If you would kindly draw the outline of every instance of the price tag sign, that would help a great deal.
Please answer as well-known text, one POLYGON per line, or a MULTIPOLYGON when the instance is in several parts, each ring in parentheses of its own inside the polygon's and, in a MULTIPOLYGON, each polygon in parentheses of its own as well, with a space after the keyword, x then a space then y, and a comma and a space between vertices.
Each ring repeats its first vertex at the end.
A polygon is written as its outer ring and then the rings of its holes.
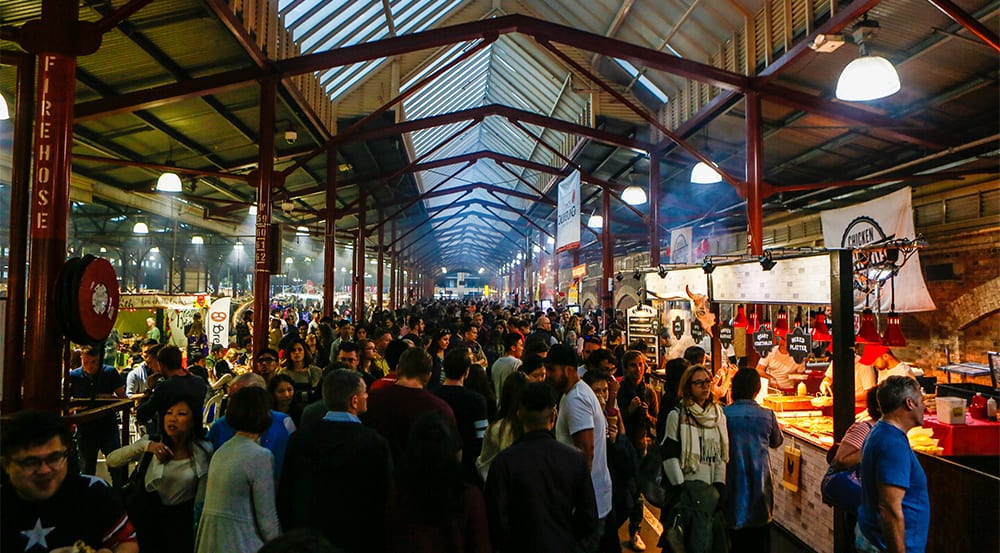
POLYGON ((692 337, 696 343, 701 342, 705 335, 704 329, 698 319, 692 319, 692 327, 691 331, 692 337))
POLYGON ((724 348, 728 348, 732 344, 734 336, 734 328, 728 323, 726 323, 720 327, 719 332, 719 338, 720 342, 724 348))
POLYGON ((684 320, 679 316, 674 319, 672 323, 672 334, 674 335, 675 339, 679 340, 684 334, 685 326, 684 320))
POLYGON ((796 363, 800 364, 807 358, 811 351, 811 337, 804 331, 802 327, 796 327, 792 332, 787 335, 787 347, 789 354, 796 363))
POLYGON ((753 347, 761 357, 768 355, 775 345, 775 339, 773 331, 761 325, 756 332, 754 332, 752 341, 753 347))

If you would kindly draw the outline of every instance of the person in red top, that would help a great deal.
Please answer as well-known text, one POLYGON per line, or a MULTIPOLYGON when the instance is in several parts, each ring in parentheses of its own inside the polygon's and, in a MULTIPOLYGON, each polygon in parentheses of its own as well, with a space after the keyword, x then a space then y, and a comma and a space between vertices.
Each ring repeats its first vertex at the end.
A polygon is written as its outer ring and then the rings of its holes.
POLYGON ((385 349, 385 360, 389 371, 382 377, 370 385, 368 391, 372 392, 385 387, 395 384, 397 380, 397 365, 402 354, 411 347, 406 341, 399 339, 390 342, 385 349))
POLYGON ((36 411, 22 411, 3 424, 2 466, 9 479, 0 490, 0 550, 14 552, 39 550, 50 551, 67 551, 79 540, 101 553, 135 553, 139 551, 134 529, 117 495, 103 479, 94 476, 69 474, 68 460, 71 436, 68 426, 55 414, 36 411))
POLYGON ((368 402, 368 411, 361 417, 364 424, 375 430, 388 441, 393 455, 392 459, 401 459, 413 422, 423 414, 434 411, 440 412, 453 428, 457 428, 456 420, 452 409, 446 402, 424 389, 431 378, 432 361, 428 353, 418 348, 409 348, 400 355, 397 371, 397 379, 394 384, 370 391, 368 402))

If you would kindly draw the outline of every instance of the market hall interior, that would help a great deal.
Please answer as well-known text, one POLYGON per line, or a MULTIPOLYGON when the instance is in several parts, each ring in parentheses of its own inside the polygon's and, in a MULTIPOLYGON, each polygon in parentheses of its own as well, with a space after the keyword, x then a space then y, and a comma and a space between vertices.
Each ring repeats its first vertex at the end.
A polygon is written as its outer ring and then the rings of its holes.
MULTIPOLYGON (((276 0, 190 0, 126 1, 10 0, 0 12, 0 96, 9 118, 0 120, 0 215, 4 319, 2 411, 5 416, 30 407, 67 413, 71 404, 62 384, 74 344, 100 343, 111 331, 123 338, 107 363, 125 371, 132 365, 127 349, 152 326, 179 344, 196 311, 204 318, 207 336, 236 345, 236 324, 247 318, 251 358, 267 340, 273 305, 304 304, 360 322, 439 299, 576 312, 604 332, 619 320, 628 340, 647 339, 657 371, 677 344, 705 333, 714 371, 724 367, 728 349, 756 364, 753 332, 734 324, 742 310, 757 326, 799 325, 817 345, 821 312, 830 328, 832 352, 811 351, 812 358, 832 358, 832 404, 809 424, 782 426, 802 454, 799 490, 776 489, 776 522, 815 551, 844 550, 833 512, 818 498, 826 452, 853 420, 854 333, 868 320, 900 361, 919 370, 927 393, 972 402, 976 392, 995 393, 1000 317, 997 60, 1000 11, 989 0, 675 0, 667 2, 490 0, 409 2, 276 0), (890 67, 876 92, 850 84, 848 70, 864 61, 890 67), (854 254, 845 272, 839 250, 854 254)), ((967 468, 997 476, 990 430, 935 419, 931 424, 941 455, 920 459, 943 477, 965 482, 967 468)), ((933 487, 931 543, 955 551, 967 546, 954 529, 976 527, 954 510, 977 503, 933 487)), ((809 396, 821 391, 820 361, 808 360, 803 373, 809 396)))

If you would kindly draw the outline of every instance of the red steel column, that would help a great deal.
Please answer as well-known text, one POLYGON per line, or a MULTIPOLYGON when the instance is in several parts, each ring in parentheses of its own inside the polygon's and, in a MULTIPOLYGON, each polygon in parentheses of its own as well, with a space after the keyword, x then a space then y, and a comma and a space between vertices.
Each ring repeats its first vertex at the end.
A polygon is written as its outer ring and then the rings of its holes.
MULTIPOLYGON (((389 309, 394 310, 397 306, 397 286, 399 281, 397 277, 399 272, 399 257, 395 249, 390 255, 390 259, 392 267, 390 274, 389 293, 389 309)), ((390 242, 395 239, 396 232, 395 221, 390 222, 390 242)))
POLYGON ((559 267, 559 255, 553 244, 552 262, 554 277, 554 288, 553 305, 559 305, 560 290, 559 267))
POLYGON ((274 131, 277 81, 273 77, 261 80, 259 140, 257 182, 257 209, 255 236, 253 342, 254 352, 261 351, 268 343, 271 269, 274 265, 274 258, 277 254, 272 247, 271 228, 272 195, 274 174, 274 131))
MULTIPOLYGON (((602 306, 605 310, 613 308, 613 290, 611 285, 613 272, 613 242, 610 229, 611 221, 610 204, 611 206, 611 195, 609 187, 603 187, 602 192, 602 205, 603 221, 601 237, 602 243, 602 275, 601 290, 602 306)), ((606 329, 608 323, 607 316, 604 320, 606 329)))
POLYGON ((661 157, 655 154, 650 156, 649 175, 649 212, 650 234, 650 262, 653 267, 657 267, 661 261, 661 252, 659 226, 659 203, 660 189, 659 185, 660 181, 660 163, 661 157))
MULTIPOLYGON (((38 42, 43 45, 38 56, 37 83, 35 107, 33 188, 31 198, 29 273, 27 292, 27 310, 22 407, 59 412, 63 335, 59 326, 58 309, 60 298, 56 289, 57 279, 66 259, 67 224, 70 212, 69 196, 71 176, 72 126, 76 79, 76 61, 71 43, 78 25, 78 3, 73 0, 47 0, 42 3, 41 30, 45 35, 38 42)), ((6 394, 17 394, 20 390, 6 390, 6 394)))
POLYGON ((376 310, 381 310, 383 305, 383 290, 385 238, 384 234, 383 213, 381 207, 378 212, 379 222, 377 238, 378 242, 378 252, 376 278, 376 310))
POLYGON ((336 251, 336 203, 337 189, 338 157, 336 147, 331 147, 327 152, 327 162, 326 217, 324 240, 324 280, 323 315, 331 315, 335 307, 336 251))
POLYGON ((355 250, 355 281, 356 285, 355 300, 355 313, 352 317, 356 325, 364 321, 365 294, 365 271, 366 267, 365 252, 365 235, 367 203, 367 198, 363 189, 359 187, 358 210, 358 221, 357 242, 355 250))
POLYGON ((745 94, 746 114, 747 149, 746 162, 746 175, 747 225, 749 254, 758 255, 763 254, 763 219, 762 206, 763 170, 763 139, 761 105, 761 99, 758 93, 750 91, 745 94))
POLYGON ((28 228, 29 224, 31 164, 31 146, 34 97, 35 57, 30 55, 16 57, 17 73, 12 152, 11 184, 8 269, 8 300, 6 313, 3 388, 6 392, 0 404, 0 413, 6 415, 21 409, 21 390, 24 368, 25 325, 28 228))

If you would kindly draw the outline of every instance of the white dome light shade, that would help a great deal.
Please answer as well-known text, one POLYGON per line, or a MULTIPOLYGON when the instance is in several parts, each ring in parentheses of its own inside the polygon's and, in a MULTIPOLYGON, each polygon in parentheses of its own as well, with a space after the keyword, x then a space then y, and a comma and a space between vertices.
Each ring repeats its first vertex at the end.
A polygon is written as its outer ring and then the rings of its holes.
POLYGON ((284 261, 286 265, 287 264, 292 264, 293 262, 293 258, 291 257, 286 257, 284 261))
POLYGON ((722 182, 722 175, 714 168, 703 162, 699 162, 694 167, 691 174, 691 182, 695 184, 712 184, 722 182))
POLYGON ((603 217, 600 215, 594 214, 590 216, 590 217, 587 223, 587 226, 593 229, 599 229, 603 227, 603 217))
POLYGON ((633 206, 645 204, 647 201, 647 196, 643 188, 639 186, 633 185, 626 188, 623 192, 621 198, 627 204, 633 206))
POLYGON ((203 237, 199 235, 192 236, 191 243, 193 245, 203 245, 204 241, 203 237))
POLYGON ((233 244, 234 251, 235 250, 242 250, 244 246, 244 244, 240 241, 238 241, 233 244))
POLYGON ((298 236, 307 236, 309 235, 309 231, 307 227, 303 226, 297 226, 295 235, 298 236))
POLYGON ((149 233, 149 229, 146 223, 141 221, 136 223, 133 227, 133 233, 139 235, 145 235, 149 233))
POLYGON ((157 183, 156 190, 162 192, 169 192, 176 193, 182 191, 182 183, 179 176, 175 173, 171 172, 164 172, 159 177, 157 183))
POLYGON ((846 66, 841 74, 837 84, 836 93, 838 99, 846 101, 868 101, 883 98, 893 94, 900 90, 900 82, 898 74, 890 61, 880 56, 863 55, 854 60, 846 66))
POLYGON ((248 211, 248 215, 252 216, 256 216, 257 214, 257 204, 251 204, 248 211))
POLYGON ((546 241, 548 245, 552 245, 555 244, 555 240, 553 237, 549 236, 550 237, 547 237, 546 241))
POLYGON ((0 120, 6 120, 10 118, 9 110, 8 105, 5 98, 0 93, 0 120))

